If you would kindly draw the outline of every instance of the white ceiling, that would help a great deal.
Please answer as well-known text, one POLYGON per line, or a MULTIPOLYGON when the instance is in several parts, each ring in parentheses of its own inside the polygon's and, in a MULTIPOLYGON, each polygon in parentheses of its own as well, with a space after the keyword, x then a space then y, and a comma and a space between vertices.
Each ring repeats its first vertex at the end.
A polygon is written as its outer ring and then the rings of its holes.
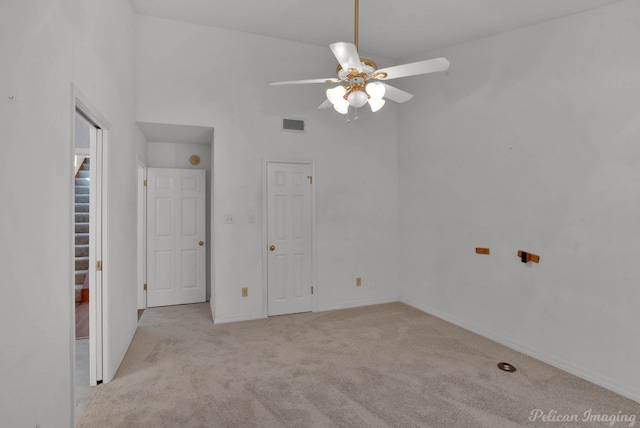
MULTIPOLYGON (((451 45, 529 25, 559 18, 617 2, 622 0, 396 0, 360 0, 359 46, 362 53, 394 59, 404 59, 422 55, 433 49, 451 45)), ((137 13, 228 29, 323 46, 340 41, 352 42, 354 34, 354 0, 129 0, 137 13)))

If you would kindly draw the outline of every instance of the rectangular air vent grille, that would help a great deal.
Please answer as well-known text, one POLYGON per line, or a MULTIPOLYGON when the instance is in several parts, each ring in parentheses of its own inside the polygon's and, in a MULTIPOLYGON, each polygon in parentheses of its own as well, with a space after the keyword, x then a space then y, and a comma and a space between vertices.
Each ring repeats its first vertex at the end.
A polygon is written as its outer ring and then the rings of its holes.
POLYGON ((283 119, 282 125, 282 129, 284 130, 293 131, 304 131, 305 129, 305 125, 304 120, 290 119, 283 119))

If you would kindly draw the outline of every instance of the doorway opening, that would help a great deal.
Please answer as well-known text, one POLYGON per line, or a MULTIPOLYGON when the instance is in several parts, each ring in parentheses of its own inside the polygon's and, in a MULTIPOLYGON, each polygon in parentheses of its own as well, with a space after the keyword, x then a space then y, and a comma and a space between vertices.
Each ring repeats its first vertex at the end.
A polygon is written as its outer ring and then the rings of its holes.
POLYGON ((72 317, 75 330, 72 339, 72 353, 75 357, 73 391, 74 411, 76 418, 91 393, 91 388, 103 382, 103 378, 108 381, 108 352, 104 338, 104 332, 108 322, 102 285, 107 283, 103 248, 107 248, 106 241, 106 149, 108 123, 76 88, 72 85, 72 131, 71 152, 75 169, 71 171, 72 195, 72 230, 74 234, 72 241, 72 283, 73 309, 72 317))
POLYGON ((91 197, 96 195, 91 195, 90 177, 91 160, 90 156, 91 146, 91 134, 96 132, 95 126, 76 110, 74 118, 74 193, 73 198, 74 208, 73 212, 74 220, 73 237, 74 273, 75 327, 75 406, 78 413, 82 410, 91 394, 92 388, 90 384, 90 357, 89 341, 90 331, 89 324, 90 320, 89 263, 91 250, 90 233, 90 219, 91 197))

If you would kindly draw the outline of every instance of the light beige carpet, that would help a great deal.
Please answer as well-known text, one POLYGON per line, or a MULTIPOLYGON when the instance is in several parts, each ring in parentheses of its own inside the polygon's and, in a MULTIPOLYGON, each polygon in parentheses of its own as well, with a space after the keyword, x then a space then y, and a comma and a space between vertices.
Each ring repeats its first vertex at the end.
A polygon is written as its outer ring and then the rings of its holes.
POLYGON ((150 309, 144 312, 132 344, 114 380, 96 388, 79 421, 79 427, 470 427, 499 427, 542 426, 549 427, 630 426, 630 422, 584 421, 585 412, 591 410, 590 415, 640 416, 639 404, 403 304, 394 303, 345 310, 274 317, 263 320, 213 325, 208 304, 189 305, 150 309), (540 409, 548 417, 578 417, 580 422, 566 423, 530 419, 535 409, 540 409), (501 372, 496 366, 502 360, 517 366, 514 373, 501 372))

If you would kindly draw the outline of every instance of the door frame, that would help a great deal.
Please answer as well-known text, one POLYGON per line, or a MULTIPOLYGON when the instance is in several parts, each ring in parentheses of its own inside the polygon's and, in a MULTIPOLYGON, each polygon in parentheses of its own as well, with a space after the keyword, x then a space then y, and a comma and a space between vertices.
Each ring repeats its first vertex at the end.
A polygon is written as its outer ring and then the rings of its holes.
POLYGON ((147 259, 146 261, 147 253, 146 249, 147 241, 147 202, 146 189, 147 167, 138 157, 137 162, 137 255, 138 259, 137 264, 137 310, 146 309, 147 259))
MULTIPOLYGON (((105 291, 108 287, 109 280, 108 243, 108 180, 107 175, 108 167, 108 143, 110 124, 82 93, 75 85, 71 84, 71 147, 75 150, 75 115, 78 110, 96 129, 90 133, 90 158, 92 158, 92 177, 98 178, 90 183, 90 226, 90 254, 89 273, 90 277, 89 286, 89 308, 90 328, 89 339, 90 385, 94 386, 104 381, 108 382, 112 377, 109 371, 109 337, 108 302, 105 291), (102 261, 101 281, 96 281, 96 260, 102 261)), ((75 360, 75 335, 72 330, 72 355, 75 360)), ((75 303, 72 312, 72 328, 75 329, 75 303)), ((69 182, 73 193, 74 176, 72 173, 69 182)), ((74 364, 73 381, 75 386, 75 364, 74 364)), ((71 212, 74 212, 72 200, 71 212)), ((74 386, 71 393, 75 394, 74 386)))
POLYGON ((268 252, 268 210, 267 206, 268 200, 268 179, 267 175, 268 171, 268 165, 276 163, 293 164, 302 164, 310 166, 313 179, 313 184, 311 187, 311 274, 312 284, 314 291, 311 296, 312 304, 312 312, 316 312, 318 307, 317 298, 319 291, 319 286, 317 278, 317 253, 316 230, 316 194, 315 161, 311 160, 289 160, 263 159, 262 166, 262 199, 263 203, 262 212, 262 312, 263 319, 268 317, 268 252))

